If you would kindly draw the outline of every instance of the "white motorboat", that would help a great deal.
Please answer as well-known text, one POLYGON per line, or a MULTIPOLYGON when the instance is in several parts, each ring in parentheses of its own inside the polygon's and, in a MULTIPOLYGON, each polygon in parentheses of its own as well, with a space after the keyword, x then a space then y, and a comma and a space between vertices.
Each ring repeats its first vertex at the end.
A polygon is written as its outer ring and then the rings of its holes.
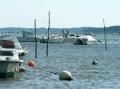
POLYGON ((14 76, 15 73, 19 71, 20 66, 23 61, 24 60, 20 60, 19 58, 19 54, 17 50, 16 49, 12 49, 0 48, 0 77, 5 77, 14 76))
POLYGON ((91 35, 81 35, 83 36, 76 37, 75 43, 73 44, 78 45, 87 45, 94 44, 95 40, 95 38, 91 35))
POLYGON ((11 37, 0 37, 0 77, 7 77, 12 76, 21 69, 22 65, 20 64, 23 62, 23 58, 28 52, 28 50, 24 49, 23 50, 20 44, 16 38, 14 37, 15 38, 11 37))

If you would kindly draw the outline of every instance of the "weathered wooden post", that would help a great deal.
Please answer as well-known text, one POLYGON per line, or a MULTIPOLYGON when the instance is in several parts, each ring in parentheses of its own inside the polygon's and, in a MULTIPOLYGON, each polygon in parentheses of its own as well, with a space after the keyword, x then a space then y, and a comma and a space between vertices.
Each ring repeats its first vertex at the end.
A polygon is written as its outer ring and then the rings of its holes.
POLYGON ((48 56, 48 50, 49 52, 48 47, 48 42, 49 44, 48 40, 49 42, 49 36, 50 24, 50 10, 48 13, 48 36, 46 49, 46 56, 48 56))
POLYGON ((34 28, 35 40, 35 57, 37 60, 37 44, 36 31, 36 18, 34 21, 34 28))
POLYGON ((105 22, 103 18, 104 31, 104 35, 105 43, 105 50, 107 50, 107 45, 106 34, 105 22))

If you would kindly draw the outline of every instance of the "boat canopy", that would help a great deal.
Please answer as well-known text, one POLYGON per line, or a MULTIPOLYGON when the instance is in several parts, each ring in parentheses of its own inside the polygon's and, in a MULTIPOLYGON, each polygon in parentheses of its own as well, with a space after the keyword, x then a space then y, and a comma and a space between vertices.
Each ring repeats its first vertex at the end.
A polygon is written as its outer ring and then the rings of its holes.
POLYGON ((0 46, 2 46, 4 48, 11 48, 22 49, 22 48, 16 37, 0 37, 0 46))

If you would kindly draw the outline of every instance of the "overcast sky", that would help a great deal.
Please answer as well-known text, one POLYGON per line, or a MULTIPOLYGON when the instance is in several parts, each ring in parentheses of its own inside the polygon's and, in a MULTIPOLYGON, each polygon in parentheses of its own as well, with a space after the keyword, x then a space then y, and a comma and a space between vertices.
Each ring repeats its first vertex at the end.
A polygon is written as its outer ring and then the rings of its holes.
POLYGON ((47 27, 48 25, 48 21, 47 23, 48 17, 48 11, 52 12, 51 13, 51 27, 59 27, 63 28, 64 27, 89 27, 102 27, 103 25, 102 20, 104 17, 107 26, 116 25, 120 25, 120 0, 0 0, 0 27, 33 27, 33 23, 34 19, 37 19, 37 27, 47 27))

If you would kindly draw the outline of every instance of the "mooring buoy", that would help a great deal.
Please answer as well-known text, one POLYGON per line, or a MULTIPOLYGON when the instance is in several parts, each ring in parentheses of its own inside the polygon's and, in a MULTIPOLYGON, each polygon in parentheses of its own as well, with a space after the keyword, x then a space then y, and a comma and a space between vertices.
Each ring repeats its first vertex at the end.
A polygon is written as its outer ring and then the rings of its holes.
POLYGON ((62 71, 59 76, 59 79, 62 80, 70 80, 68 81, 73 80, 72 75, 69 71, 62 71))
POLYGON ((30 67, 36 67, 36 65, 34 61, 30 60, 31 61, 28 61, 27 65, 30 67))

